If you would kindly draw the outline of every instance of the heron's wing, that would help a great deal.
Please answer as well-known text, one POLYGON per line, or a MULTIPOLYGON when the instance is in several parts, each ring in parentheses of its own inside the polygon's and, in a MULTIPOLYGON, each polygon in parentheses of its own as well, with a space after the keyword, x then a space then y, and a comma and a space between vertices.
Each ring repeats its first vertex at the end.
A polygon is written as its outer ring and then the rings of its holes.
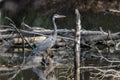
POLYGON ((37 47, 32 50, 32 53, 36 53, 40 51, 44 51, 51 47, 53 43, 53 36, 49 36, 49 37, 37 45, 37 47))

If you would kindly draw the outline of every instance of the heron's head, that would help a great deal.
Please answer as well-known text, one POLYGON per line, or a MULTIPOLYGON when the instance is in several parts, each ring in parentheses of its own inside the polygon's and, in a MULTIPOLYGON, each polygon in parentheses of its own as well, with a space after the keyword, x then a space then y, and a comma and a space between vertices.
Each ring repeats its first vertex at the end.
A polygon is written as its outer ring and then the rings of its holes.
POLYGON ((56 18, 63 18, 67 16, 56 14, 55 13, 53 17, 56 18))

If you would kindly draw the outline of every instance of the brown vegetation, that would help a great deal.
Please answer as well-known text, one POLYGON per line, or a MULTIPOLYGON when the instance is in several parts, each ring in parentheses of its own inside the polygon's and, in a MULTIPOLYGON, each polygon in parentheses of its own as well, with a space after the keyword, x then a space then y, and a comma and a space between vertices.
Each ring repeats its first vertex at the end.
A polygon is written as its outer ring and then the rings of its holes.
POLYGON ((46 0, 24 0, 26 1, 22 0, 3 0, 3 2, 1 2, 2 7, 1 5, 1 7, 4 13, 5 10, 6 14, 7 12, 9 16, 15 16, 14 14, 20 13, 22 10, 22 13, 31 11, 32 10, 39 11, 41 13, 45 13, 46 15, 50 15, 56 12, 66 13, 71 14, 71 11, 74 11, 75 8, 77 8, 82 11, 93 10, 91 11, 97 12, 102 11, 106 8, 110 8, 120 10, 120 1, 118 0, 68 0, 70 1, 66 0, 50 0, 52 1, 46 0))

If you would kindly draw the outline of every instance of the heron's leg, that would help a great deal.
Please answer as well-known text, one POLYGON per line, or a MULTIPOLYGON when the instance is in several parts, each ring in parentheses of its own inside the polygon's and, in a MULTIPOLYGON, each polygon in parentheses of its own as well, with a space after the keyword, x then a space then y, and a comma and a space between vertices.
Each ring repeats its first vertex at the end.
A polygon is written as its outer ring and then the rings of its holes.
POLYGON ((44 54, 43 52, 42 58, 43 56, 42 60, 42 64, 46 66, 49 65, 48 59, 47 59, 49 55, 50 54, 48 48, 45 52, 44 54))
POLYGON ((43 55, 45 57, 49 56, 49 53, 50 55, 48 48, 43 55))
POLYGON ((51 52, 50 48, 49 47, 46 51, 48 57, 49 56, 51 58, 53 58, 54 57, 52 53, 51 52))
POLYGON ((46 51, 46 52, 49 56, 50 53, 50 51, 49 47, 46 51))
POLYGON ((43 60, 41 61, 45 64, 43 65, 52 65, 50 64, 54 62, 52 58, 53 58, 51 53, 50 50, 51 49, 47 49, 43 55, 43 60))

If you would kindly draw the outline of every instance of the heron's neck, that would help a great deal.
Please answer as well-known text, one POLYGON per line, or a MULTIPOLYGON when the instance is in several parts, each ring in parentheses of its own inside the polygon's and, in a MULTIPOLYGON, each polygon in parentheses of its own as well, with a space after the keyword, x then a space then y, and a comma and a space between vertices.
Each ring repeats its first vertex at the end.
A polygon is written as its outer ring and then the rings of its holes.
POLYGON ((57 34, 57 26, 55 22, 55 18, 53 18, 53 20, 54 30, 53 34, 57 34))

